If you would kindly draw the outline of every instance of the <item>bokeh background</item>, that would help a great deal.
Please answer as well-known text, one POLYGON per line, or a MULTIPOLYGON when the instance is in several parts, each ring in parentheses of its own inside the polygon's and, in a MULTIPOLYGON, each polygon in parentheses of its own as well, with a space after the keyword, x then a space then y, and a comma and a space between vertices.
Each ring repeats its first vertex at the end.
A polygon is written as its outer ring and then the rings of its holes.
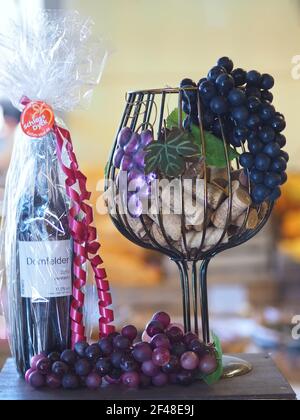
MULTIPOLYGON (((272 219, 260 235, 247 244, 221 255, 212 262, 210 272, 210 299, 212 326, 221 337, 225 351, 233 353, 258 351, 271 352, 278 364, 294 385, 300 384, 300 341, 291 337, 292 317, 300 313, 300 142, 299 138, 300 70, 297 65, 300 61, 300 0, 109 0, 0 0, 1 11, 0 24, 4 29, 9 23, 9 17, 30 13, 39 7, 75 9, 94 20, 96 33, 106 40, 110 55, 101 83, 94 96, 88 112, 77 111, 65 117, 71 129, 80 165, 89 178, 89 185, 93 193, 92 200, 95 205, 102 192, 97 190, 119 123, 125 103, 125 93, 133 89, 175 86, 186 76, 196 80, 204 77, 220 56, 229 55, 238 67, 271 73, 277 81, 274 90, 276 108, 285 115, 287 122, 286 136, 289 141, 286 150, 290 153, 289 178, 272 219)), ((153 312, 159 309, 168 310, 178 322, 181 316, 179 308, 180 296, 178 275, 171 263, 158 255, 149 253, 129 243, 116 232, 108 217, 97 215, 96 220, 103 245, 103 257, 112 285, 117 325, 133 322, 142 327, 153 312)), ((15 120, 3 117, 2 128, 3 146, 0 152, 2 192, 15 120)), ((1 340, 3 359, 6 355, 6 341, 1 340)), ((0 328, 4 339, 4 325, 2 317, 0 328)))

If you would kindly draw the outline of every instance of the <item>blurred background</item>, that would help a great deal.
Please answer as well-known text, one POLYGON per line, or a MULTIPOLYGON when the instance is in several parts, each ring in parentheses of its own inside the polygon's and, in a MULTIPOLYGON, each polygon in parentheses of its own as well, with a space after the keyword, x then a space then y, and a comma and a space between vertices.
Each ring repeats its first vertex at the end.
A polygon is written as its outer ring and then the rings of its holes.
MULTIPOLYGON (((189 77, 197 81, 214 65, 219 57, 226 55, 232 58, 236 66, 271 73, 277 82, 274 91, 276 108, 285 115, 287 122, 286 136, 288 140, 287 150, 291 158, 289 165, 289 181, 284 187, 283 194, 269 223, 263 231, 249 243, 219 255, 211 264, 209 274, 212 327, 221 338, 226 352, 270 352, 293 385, 300 388, 300 340, 291 339, 292 318, 300 312, 300 142, 299 138, 300 70, 297 66, 300 61, 300 0, 113 0, 109 1, 99 0, 1 0, 0 26, 9 25, 9 18, 30 13, 39 7, 76 9, 85 15, 93 17, 96 32, 107 40, 110 56, 100 87, 96 91, 89 112, 73 112, 66 117, 71 130, 79 162, 89 179, 89 186, 93 193, 92 201, 95 205, 101 192, 98 184, 103 175, 105 166, 125 104, 125 93, 130 90, 178 85, 181 79, 189 77)), ((179 279, 172 263, 156 254, 149 253, 131 244, 116 231, 108 217, 97 215, 96 221, 101 237, 103 258, 112 286, 117 325, 132 322, 143 327, 154 311, 161 309, 169 311, 177 322, 181 320, 179 279)), ((5 100, 5 92, 1 92, 0 131, 0 202, 3 192, 5 175, 9 161, 13 135, 19 116, 5 100)), ((2 361, 8 355, 3 316, 0 320, 0 330, 2 361)))

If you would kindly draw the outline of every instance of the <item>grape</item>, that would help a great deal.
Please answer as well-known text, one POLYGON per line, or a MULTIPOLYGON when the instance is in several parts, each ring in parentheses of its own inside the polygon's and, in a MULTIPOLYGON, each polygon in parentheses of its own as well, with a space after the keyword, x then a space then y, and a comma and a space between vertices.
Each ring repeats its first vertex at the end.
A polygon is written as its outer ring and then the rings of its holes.
POLYGON ((135 165, 139 168, 143 169, 145 166, 146 151, 145 153, 143 150, 139 150, 134 156, 134 158, 133 160, 135 165))
POLYGON ((37 355, 36 355, 32 357, 30 365, 32 369, 36 370, 38 361, 45 358, 45 355, 41 354, 37 355))
POLYGON ((124 373, 124 375, 122 377, 122 381, 124 385, 130 388, 136 388, 139 386, 140 382, 140 377, 138 373, 136 372, 127 372, 129 373, 124 373))
POLYGON ((70 373, 63 376, 62 383, 63 388, 69 390, 73 390, 79 388, 80 384, 79 378, 74 374, 70 373))
POLYGON ((248 148, 251 153, 255 155, 261 152, 264 148, 264 144, 258 140, 253 140, 255 141, 248 142, 248 148))
POLYGON ((48 374, 46 378, 46 384, 49 388, 54 390, 55 389, 59 389, 61 386, 62 385, 61 378, 56 375, 52 374, 48 374))
POLYGON ((123 336, 130 340, 130 341, 134 341, 136 339, 138 332, 135 326, 131 325, 130 325, 123 327, 123 328, 121 332, 122 336, 123 336))
POLYGON ((102 353, 98 345, 99 344, 93 344, 86 348, 85 355, 88 360, 93 361, 97 360, 98 358, 102 356, 102 353))
POLYGON ((85 359, 81 359, 77 361, 75 365, 75 371, 78 376, 87 376, 91 371, 91 365, 89 361, 85 359))
POLYGON ((231 59, 227 57, 223 57, 219 59, 217 63, 218 66, 224 68, 230 74, 233 69, 234 65, 231 59))
POLYGON ((111 361, 112 365, 116 368, 120 368, 121 361, 125 353, 119 350, 115 351, 114 351, 111 356, 111 361))
POLYGON ((176 356, 180 357, 187 349, 186 345, 182 342, 177 342, 172 344, 171 353, 176 356))
POLYGON ((254 114, 250 115, 247 121, 247 127, 250 129, 254 129, 260 126, 261 121, 258 115, 257 114, 254 114))
POLYGON ((113 347, 111 338, 105 337, 101 339, 100 339, 98 343, 100 350, 104 356, 109 356, 113 351, 113 347))
POLYGON ((127 337, 119 335, 120 336, 115 337, 113 341, 113 345, 115 349, 122 350, 127 350, 130 348, 131 344, 130 340, 127 337))
POLYGON ((178 357, 172 354, 168 363, 162 367, 162 370, 163 372, 168 374, 175 373, 179 372, 181 368, 180 362, 178 357))
POLYGON ((148 145, 154 141, 153 136, 153 134, 151 130, 146 130, 141 133, 141 146, 144 148, 148 146, 148 145))
POLYGON ((139 134, 138 133, 134 133, 131 138, 130 140, 127 144, 123 149, 126 155, 128 155, 132 156, 138 149, 141 143, 141 138, 139 134))
POLYGON ((74 351, 70 350, 65 350, 61 355, 61 361, 65 363, 70 366, 73 366, 75 363, 77 359, 77 357, 74 351))
POLYGON ((282 157, 279 156, 273 161, 271 167, 271 171, 276 172, 283 172, 287 169, 287 165, 286 160, 282 157))
POLYGON ((272 119, 271 124, 271 125, 273 129, 276 133, 280 133, 281 132, 286 128, 286 124, 285 120, 282 117, 276 116, 272 119))
POLYGON ((130 372, 137 371, 138 369, 138 365, 136 361, 134 360, 133 356, 129 355, 125 355, 121 360, 120 367, 124 372, 130 372))
POLYGON ((159 374, 153 377, 152 378, 152 384, 157 387, 162 387, 167 385, 168 383, 168 375, 162 372, 159 373, 159 374))
POLYGON ((271 119, 275 116, 275 111, 276 113, 274 106, 268 103, 264 103, 263 105, 262 103, 259 113, 260 117, 263 121, 267 121, 271 119))
POLYGON ((262 77, 260 73, 254 70, 252 70, 247 73, 246 80, 249 86, 253 86, 259 88, 260 88, 262 81, 262 77))
POLYGON ((134 347, 132 353, 135 360, 141 363, 147 361, 152 360, 152 349, 150 344, 141 342, 142 343, 137 343, 134 347))
POLYGON ((112 369, 112 365, 111 361, 107 358, 99 358, 97 362, 95 368, 96 372, 102 376, 105 376, 109 374, 112 369))
POLYGON ((260 86, 262 89, 269 90, 273 88, 275 82, 273 77, 271 75, 267 74, 263 74, 261 78, 261 86, 260 86))
POLYGON ((229 93, 228 98, 230 105, 234 106, 234 107, 242 105, 246 102, 246 96, 243 90, 237 88, 233 88, 229 93))
POLYGON ((270 127, 268 126, 264 126, 259 132, 259 137, 262 142, 265 143, 273 142, 275 138, 276 134, 274 130, 270 127))
POLYGON ((248 119, 249 113, 246 107, 244 106, 240 106, 232 109, 231 114, 236 123, 241 124, 246 123, 247 119, 248 119))
POLYGON ((50 373, 51 371, 52 363, 50 359, 44 357, 44 358, 39 360, 36 364, 36 368, 39 373, 43 375, 46 375, 50 373))
POLYGON ((116 385, 121 383, 121 377, 117 379, 115 379, 108 375, 107 374, 104 378, 107 383, 112 385, 116 385))
POLYGON ((261 171, 267 171, 269 168, 271 164, 271 160, 270 157, 263 153, 261 153, 257 155, 255 159, 255 168, 261 171))
POLYGON ((256 184, 260 184, 264 182, 264 172, 254 169, 251 172, 250 177, 251 181, 255 183, 256 184))
POLYGON ((213 98, 210 103, 210 108, 213 113, 217 115, 221 115, 226 113, 228 109, 228 105, 226 100, 224 97, 220 96, 217 96, 213 98))
POLYGON ((146 388, 150 387, 150 386, 152 382, 151 377, 147 376, 143 374, 140 374, 140 387, 142 388, 146 388))
POLYGON ((190 87, 195 86, 195 84, 191 79, 187 78, 185 79, 183 79, 180 84, 181 89, 182 88, 186 87, 190 87))
POLYGON ((243 86, 246 82, 246 75, 247 75, 246 71, 240 68, 236 68, 238 69, 233 70, 231 74, 235 82, 235 85, 238 86, 243 86))
POLYGON ((278 143, 280 147, 281 148, 285 147, 286 143, 286 138, 285 136, 281 134, 277 134, 275 139, 276 143, 278 143))
POLYGON ((152 318, 153 321, 157 321, 161 323, 162 324, 164 328, 168 328, 169 324, 170 326, 171 319, 169 315, 165 312, 158 312, 154 314, 152 318))
POLYGON ((143 361, 141 368, 142 372, 147 376, 148 376, 152 377, 157 375, 159 372, 160 371, 158 366, 154 364, 152 360, 148 360, 144 362, 143 361))
POLYGON ((208 100, 212 99, 217 93, 216 89, 213 82, 206 80, 199 85, 199 89, 200 97, 204 98, 208 100))
POLYGON ((85 352, 89 345, 88 344, 86 341, 82 341, 75 344, 74 349, 76 353, 79 357, 85 357, 85 352))
POLYGON ((60 377, 64 376, 65 374, 69 372, 69 366, 63 362, 55 362, 52 367, 52 373, 60 377))
POLYGON ((152 342, 151 341, 151 338, 147 333, 145 330, 142 334, 142 341, 148 343, 152 342))
POLYGON ((281 185, 285 184, 286 183, 288 178, 286 172, 284 172, 280 174, 281 178, 281 185))
POLYGON ((124 152, 123 149, 119 148, 115 151, 113 159, 113 164, 115 168, 120 169, 121 163, 124 156, 124 152))
POLYGON ((45 385, 45 376, 38 372, 39 371, 35 371, 31 373, 28 379, 29 384, 34 388, 38 389, 44 387, 45 385))
POLYGON ((270 103, 274 102, 273 101, 273 94, 267 90, 265 90, 261 92, 261 99, 264 101, 268 101, 270 103))
POLYGON ((165 335, 167 334, 159 333, 154 336, 151 341, 151 347, 154 348, 159 347, 163 347, 169 349, 171 348, 171 344, 169 338, 165 335))
POLYGON ((281 193, 280 187, 279 189, 278 187, 275 189, 274 190, 270 196, 269 199, 271 202, 275 202, 279 197, 280 199, 281 193))
POLYGON ((191 371, 187 371, 183 370, 182 371, 176 374, 176 383, 179 385, 186 386, 191 385, 194 381, 194 376, 192 372, 191 371))
POLYGON ((90 373, 86 379, 86 384, 87 388, 91 389, 92 390, 96 390, 100 387, 102 383, 102 379, 101 376, 96 373, 90 373))
POLYGON ((202 118, 202 122, 205 129, 209 130, 211 127, 214 121, 214 115, 209 111, 205 111, 203 114, 202 118))
POLYGON ((163 366, 170 362, 170 351, 167 349, 162 347, 158 347, 153 350, 152 359, 153 363, 158 366, 163 366))
POLYGON ((28 384, 29 382, 29 378, 32 373, 36 371, 35 369, 31 368, 30 369, 26 371, 25 376, 25 380, 28 384))
POLYGON ((111 342, 109 343, 113 344, 113 341, 115 337, 121 335, 117 332, 112 332, 114 333, 110 333, 107 337, 103 337, 106 338, 111 342))
POLYGON ((196 339, 198 339, 198 336, 195 334, 191 332, 187 332, 189 333, 185 334, 183 339, 185 344, 187 345, 185 346, 189 346, 191 342, 195 340, 196 339))
POLYGON ((55 362, 60 361, 60 353, 56 352, 53 352, 49 354, 48 357, 48 358, 51 362, 52 365, 55 362))
POLYGON ((247 152, 244 152, 240 157, 240 163, 244 168, 251 169, 254 163, 254 158, 252 154, 247 152))
POLYGON ((158 321, 154 320, 147 325, 146 330, 146 331, 150 338, 157 334, 165 332, 164 331, 164 327, 162 323, 158 321))
POLYGON ((248 109, 252 112, 257 112, 259 109, 261 105, 261 102, 258 97, 252 96, 248 98, 248 109))
POLYGON ((247 86, 245 91, 248 98, 252 97, 256 97, 257 99, 261 100, 261 93, 260 89, 257 88, 252 86, 247 86))
POLYGON ((208 77, 207 77, 209 81, 215 82, 216 80, 221 74, 225 74, 226 72, 226 71, 223 67, 217 66, 216 66, 212 68, 208 74, 208 77))
POLYGON ((143 204, 137 194, 133 194, 128 201, 128 208, 129 212, 132 217, 136 218, 140 217, 143 213, 143 204))
POLYGON ((131 129, 127 127, 124 127, 120 132, 118 136, 117 142, 118 146, 122 148, 127 145, 127 144, 130 140, 133 134, 131 129))
POLYGON ((121 170, 124 171, 129 171, 133 166, 133 161, 131 156, 125 155, 122 160, 120 167, 121 170))
POLYGON ((268 188, 272 190, 277 187, 281 184, 281 178, 280 174, 270 172, 272 173, 267 173, 264 180, 264 185, 268 188))
POLYGON ((289 154, 285 151, 280 151, 280 157, 284 158, 286 162, 289 162, 289 154))
POLYGON ((183 338, 183 333, 181 329, 175 326, 173 326, 167 330, 167 336, 171 342, 171 343, 175 343, 181 341, 183 338))
POLYGON ((231 75, 226 74, 222 74, 217 78, 215 83, 219 92, 223 95, 227 95, 230 90, 234 88, 235 84, 234 80, 231 75))
POLYGON ((254 202, 258 204, 263 202, 270 194, 270 190, 264 185, 262 184, 258 184, 253 188, 252 195, 254 202))
POLYGON ((213 373, 217 370, 218 366, 218 363, 215 355, 211 354, 207 354, 200 359, 199 365, 199 369, 201 373, 205 375, 209 375, 213 373))
POLYGON ((199 359, 196 353, 195 353, 191 351, 185 353, 181 356, 180 363, 182 368, 186 370, 195 370, 199 365, 199 359))
POLYGON ((263 152, 272 158, 273 158, 277 157, 280 153, 280 146, 275 142, 270 142, 272 143, 268 143, 264 148, 263 152))
POLYGON ((208 350, 207 346, 203 343, 196 339, 191 342, 189 346, 189 350, 197 354, 198 357, 200 357, 206 354, 208 350))

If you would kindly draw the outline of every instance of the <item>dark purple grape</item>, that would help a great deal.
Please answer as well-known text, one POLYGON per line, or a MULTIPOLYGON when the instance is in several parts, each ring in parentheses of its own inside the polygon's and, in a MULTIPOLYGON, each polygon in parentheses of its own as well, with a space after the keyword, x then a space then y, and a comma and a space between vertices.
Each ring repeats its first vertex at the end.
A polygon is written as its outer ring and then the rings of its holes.
POLYGON ((178 357, 174 355, 171 355, 169 362, 164 366, 162 367, 162 371, 165 373, 170 374, 179 372, 181 368, 180 362, 178 357))
POLYGON ((122 160, 120 167, 121 170, 127 172, 125 171, 129 171, 133 166, 133 160, 131 156, 125 155, 122 160))
POLYGON ((65 375, 64 376, 62 380, 62 385, 64 389, 71 390, 78 389, 80 386, 80 379, 74 374, 70 373, 65 375))
POLYGON ((90 362, 86 359, 79 359, 75 364, 75 371, 78 376, 88 376, 91 371, 91 366, 90 362))
POLYGON ((56 352, 53 352, 48 355, 48 359, 50 360, 52 364, 55 362, 60 361, 60 353, 56 352))
POLYGON ((286 138, 285 136, 281 134, 277 134, 275 139, 276 143, 278 143, 280 147, 281 148, 285 147, 286 143, 286 138))
POLYGON ((259 109, 261 105, 261 103, 260 99, 254 96, 252 96, 248 98, 248 109, 252 112, 257 112, 259 109))
POLYGON ((235 82, 235 84, 238 88, 238 86, 242 86, 246 83, 246 79, 247 73, 246 71, 240 68, 236 68, 238 69, 233 70, 231 74, 235 82))
POLYGON ((51 360, 47 358, 43 358, 38 361, 36 365, 36 369, 40 374, 45 375, 49 374, 51 371, 52 364, 51 360))
POLYGON ((143 362, 141 368, 142 372, 147 376, 148 376, 152 377, 157 375, 158 374, 160 370, 159 367, 154 364, 152 360, 148 360, 148 361, 143 362))
POLYGON ((279 144, 275 142, 270 142, 272 143, 268 143, 264 148, 263 152, 272 158, 273 158, 277 157, 280 153, 280 148, 279 144))
POLYGON ((116 380, 120 380, 122 375, 123 375, 123 371, 120 369, 113 368, 111 372, 110 371, 109 377, 116 380))
POLYGON ((120 147, 123 147, 127 145, 127 144, 130 140, 133 134, 131 129, 127 127, 124 127, 120 132, 118 136, 117 142, 120 147))
POLYGON ((213 373, 217 370, 218 366, 218 363, 215 355, 213 354, 207 354, 200 359, 199 364, 199 369, 202 374, 209 375, 213 373))
POLYGON ((140 150, 135 153, 133 160, 135 165, 139 168, 144 169, 145 165, 146 152, 142 151, 144 150, 140 150))
POLYGON ((172 342, 170 343, 175 343, 181 341, 183 338, 183 334, 182 330, 179 327, 173 326, 167 330, 166 334, 169 339, 172 342))
POLYGON ((235 88, 230 91, 228 96, 228 100, 231 106, 235 106, 234 107, 242 105, 246 102, 247 99, 245 93, 242 89, 235 88))
POLYGON ((246 80, 249 86, 253 86, 259 88, 260 88, 262 80, 262 75, 258 72, 254 70, 252 70, 247 73, 246 80))
POLYGON ((165 335, 167 334, 159 333, 153 337, 150 344, 153 349, 157 347, 161 347, 169 349, 171 348, 171 344, 169 338, 165 335))
POLYGON ((241 124, 241 125, 246 123, 249 116, 249 114, 248 110, 246 106, 240 106, 232 108, 231 113, 231 115, 234 120, 237 124, 241 124))
POLYGON ((230 58, 226 57, 223 57, 219 59, 217 63, 218 66, 224 68, 230 74, 233 69, 234 65, 232 60, 230 58))
POLYGON ((271 164, 271 160, 269 156, 263 153, 261 153, 257 155, 255 159, 255 166, 257 170, 262 171, 267 171, 269 168, 271 164))
POLYGON ((282 193, 281 194, 281 190, 278 186, 277 188, 275 188, 269 197, 269 200, 272 202, 274 202, 280 198, 282 193))
POLYGON ((222 95, 226 95, 234 88, 235 84, 234 80, 231 75, 227 74, 221 74, 216 80, 215 85, 216 85, 218 90, 222 95))
POLYGON ((186 344, 186 346, 189 346, 192 341, 198 339, 198 336, 195 334, 191 332, 189 332, 185 334, 183 340, 184 344, 186 344))
POLYGON ((204 343, 199 341, 199 339, 196 339, 191 342, 189 346, 189 350, 195 353, 200 357, 204 356, 208 352, 208 348, 204 343))
POLYGON ((121 163, 124 156, 124 152, 122 148, 119 148, 115 151, 113 159, 113 164, 115 168, 120 169, 121 163))
POLYGON ((30 369, 26 371, 24 379, 25 379, 26 383, 29 383, 29 378, 32 373, 36 371, 35 369, 31 368, 30 369))
POLYGON ((85 357, 85 352, 86 350, 89 346, 87 342, 86 341, 82 341, 75 344, 74 349, 76 353, 79 357, 85 357))
POLYGON ((221 115, 226 113, 228 110, 228 104, 226 99, 222 96, 217 96, 213 98, 210 103, 210 108, 213 113, 217 115, 221 115))
POLYGON ((207 100, 211 100, 213 97, 217 95, 217 91, 213 82, 206 80, 199 85, 199 90, 201 98, 203 98, 207 100))
POLYGON ((102 383, 102 379, 100 375, 96 373, 90 373, 86 379, 86 387, 92 390, 96 390, 100 387, 102 383))
POLYGON ((179 357, 184 353, 188 350, 187 349, 186 345, 182 342, 177 342, 179 343, 174 343, 172 344, 171 353, 176 356, 179 357))
POLYGON ((138 133, 134 133, 131 138, 129 142, 125 145, 123 149, 126 155, 132 156, 138 149, 141 143, 141 138, 139 134, 138 133))
POLYGON ((37 362, 40 360, 45 358, 45 355, 43 354, 38 354, 40 355, 36 355, 32 357, 30 365, 32 369, 36 370, 37 366, 37 362))
POLYGON ((264 121, 267 121, 274 117, 276 112, 274 106, 269 103, 263 103, 260 108, 259 114, 260 118, 264 121))
POLYGON ((46 384, 48 388, 55 390, 53 389, 58 389, 62 386, 62 382, 60 377, 56 375, 52 374, 48 374, 46 378, 46 384))
POLYGON ((217 66, 215 66, 209 71, 207 79, 213 82, 215 82, 218 77, 222 74, 225 74, 226 72, 226 71, 223 67, 217 66))
POLYGON ((100 349, 98 344, 92 344, 86 349, 85 354, 86 358, 90 361, 95 361, 100 357, 102 356, 102 353, 100 349))
POLYGON ((192 371, 196 369, 199 365, 199 359, 197 355, 197 354, 192 351, 190 351, 185 353, 181 356, 181 357, 180 361, 181 365, 184 370, 192 371))
POLYGON ((260 84, 261 89, 268 90, 272 89, 274 85, 275 82, 273 77, 271 75, 267 74, 263 74, 261 77, 261 86, 260 84))
POLYGON ((162 372, 159 373, 159 374, 153 377, 152 378, 152 384, 157 387, 162 387, 167 385, 168 383, 168 375, 162 372))
POLYGON ((136 327, 132 325, 128 325, 124 327, 123 326, 121 333, 122 336, 125 337, 131 341, 134 341, 136 339, 138 332, 136 327))
POLYGON ((194 381, 195 380, 194 377, 193 373, 190 371, 186 371, 182 370, 182 371, 176 374, 176 384, 184 386, 188 386, 192 384, 194 381))
POLYGON ((113 343, 112 345, 113 339, 107 338, 103 338, 99 340, 98 345, 101 351, 104 356, 109 356, 113 351, 113 343))
POLYGON ((136 388, 139 386, 140 382, 140 375, 136 372, 127 372, 129 373, 124 373, 122 377, 122 383, 126 386, 130 388, 136 388))
POLYGON ((106 338, 111 342, 112 345, 113 343, 113 341, 115 337, 120 335, 120 333, 116 332, 112 332, 114 333, 110 333, 107 337, 103 337, 106 338))
POLYGON ((162 323, 158 321, 152 321, 147 325, 146 330, 147 334, 151 337, 152 337, 157 334, 165 332, 164 331, 164 327, 162 323))
POLYGON ((69 372, 69 367, 66 363, 59 361, 60 362, 55 362, 52 367, 52 373, 60 377, 64 376, 65 374, 69 372))
POLYGON ((77 357, 75 352, 71 350, 65 350, 61 355, 61 361, 65 363, 70 366, 74 366, 77 360, 77 357))
POLYGON ((256 184, 262 184, 264 181, 264 176, 265 172, 257 170, 258 169, 253 169, 251 172, 250 177, 251 181, 255 183, 256 184))
POLYGON ((153 349, 152 359, 153 363, 158 366, 163 366, 169 363, 171 355, 169 350, 166 348, 160 347, 153 349))
POLYGON ((170 315, 165 312, 160 311, 160 312, 155 313, 152 318, 153 321, 157 321, 161 323, 165 329, 170 325, 171 321, 170 315))
POLYGON ((141 363, 145 362, 146 361, 152 360, 152 349, 150 344, 148 343, 140 342, 135 345, 133 349, 132 354, 135 360, 141 363))
POLYGON ((144 388, 149 388, 151 386, 152 382, 151 377, 147 376, 143 374, 140 374, 140 387, 146 389, 144 388))
POLYGON ((137 362, 136 361, 133 357, 133 356, 128 354, 123 356, 120 364, 120 368, 121 368, 123 372, 130 372, 137 371, 139 367, 137 362))
POLYGON ((264 179, 264 185, 268 188, 272 190, 280 185, 281 185, 281 176, 279 173, 275 173, 271 172, 269 173, 267 173, 264 179))
POLYGON ((119 350, 115 350, 111 355, 111 361, 112 365, 116 368, 120 368, 121 361, 125 354, 123 351, 119 350))
POLYGON ((261 92, 261 98, 263 101, 267 101, 271 103, 273 102, 274 97, 272 93, 267 90, 265 90, 261 92))
POLYGON ((239 160, 242 167, 243 167, 247 169, 251 169, 254 164, 254 157, 251 153, 247 152, 246 152, 241 155, 239 160))
POLYGON ((272 119, 271 124, 271 125, 273 129, 276 133, 279 133, 283 131, 286 127, 286 123, 284 119, 280 116, 277 115, 272 119))
POLYGON ((107 374, 104 378, 107 383, 112 385, 116 385, 121 383, 121 378, 117 379, 115 379, 108 375, 107 374))
POLYGON ((95 366, 95 369, 98 374, 102 376, 104 376, 109 375, 112 370, 113 367, 111 362, 109 358, 99 358, 95 366))
POLYGON ((32 387, 37 389, 41 388, 45 386, 45 376, 41 374, 37 371, 34 371, 29 377, 29 383, 32 387))
POLYGON ((151 130, 146 130, 141 133, 141 144, 143 147, 144 148, 148 146, 154 140, 153 138, 153 134, 151 130))
POLYGON ((127 337, 120 335, 116 337, 115 337, 113 341, 113 345, 115 349, 120 350, 127 350, 130 348, 131 344, 130 340, 127 337))

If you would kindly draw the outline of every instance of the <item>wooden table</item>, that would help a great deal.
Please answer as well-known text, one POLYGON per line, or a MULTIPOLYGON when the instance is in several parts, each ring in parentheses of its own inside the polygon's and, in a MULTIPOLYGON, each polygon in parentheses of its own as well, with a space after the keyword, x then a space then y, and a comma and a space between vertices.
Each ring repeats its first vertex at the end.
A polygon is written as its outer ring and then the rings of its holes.
POLYGON ((97 392, 93 392, 85 390, 73 391, 63 391, 65 390, 52 391, 47 389, 38 391, 33 389, 17 376, 13 360, 8 359, 0 375, 0 400, 102 400, 106 401, 113 400, 158 400, 162 401, 175 400, 181 401, 188 400, 273 400, 296 400, 296 396, 293 390, 289 384, 279 371, 270 357, 260 354, 258 355, 236 355, 241 357, 253 364, 253 371, 246 376, 223 380, 211 387, 208 386, 203 383, 198 383, 189 387, 169 386, 162 388, 151 388, 144 390, 128 390, 121 386, 105 386, 97 392))

